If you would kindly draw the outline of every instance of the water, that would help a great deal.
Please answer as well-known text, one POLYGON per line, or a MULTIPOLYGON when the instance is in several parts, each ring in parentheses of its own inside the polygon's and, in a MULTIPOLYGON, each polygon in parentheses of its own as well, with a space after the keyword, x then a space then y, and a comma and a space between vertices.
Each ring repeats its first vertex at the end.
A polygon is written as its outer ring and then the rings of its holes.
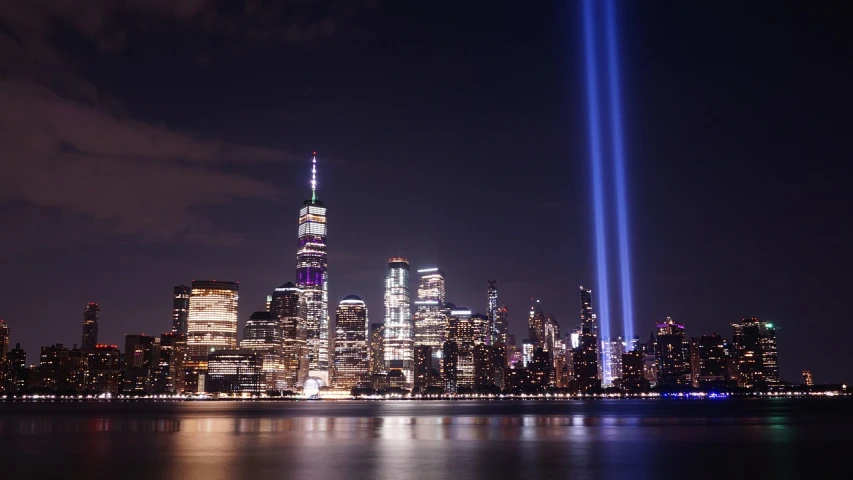
POLYGON ((151 403, 0 403, 0 472, 3 478, 207 479, 276 478, 313 479, 430 479, 567 478, 578 479, 745 478, 799 478, 816 469, 846 471, 853 421, 853 401, 848 399, 686 400, 646 400, 441 402, 197 402, 151 403))

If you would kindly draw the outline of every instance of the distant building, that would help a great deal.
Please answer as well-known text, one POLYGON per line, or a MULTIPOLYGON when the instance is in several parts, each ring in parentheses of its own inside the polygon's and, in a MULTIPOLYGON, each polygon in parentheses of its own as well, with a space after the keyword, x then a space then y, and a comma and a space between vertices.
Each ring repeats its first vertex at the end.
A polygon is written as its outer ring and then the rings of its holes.
POLYGON ((6 378, 6 392, 13 393, 22 393, 26 392, 29 378, 29 370, 26 363, 27 354, 25 350, 21 349, 20 343, 16 343, 15 348, 9 350, 6 356, 7 375, 6 378))
POLYGON ((707 384, 722 384, 729 380, 727 363, 729 355, 727 342, 719 335, 713 334, 711 335, 704 335, 697 338, 695 343, 698 350, 698 387, 707 384))
POLYGON ((573 350, 572 357, 574 379, 573 384, 576 391, 583 393, 593 393, 601 387, 601 379, 599 375, 599 358, 596 317, 593 312, 591 291, 581 286, 580 291, 581 311, 581 330, 578 340, 579 345, 573 350))
POLYGON ((85 351, 92 351, 98 342, 99 314, 100 309, 97 303, 89 302, 84 311, 83 331, 82 338, 81 349, 85 351))
POLYGON ((113 345, 97 344, 92 352, 88 352, 88 363, 87 390, 97 394, 115 394, 119 393, 121 385, 121 355, 117 345, 113 345))
POLYGON ((807 386, 813 386, 814 382, 812 374, 809 370, 803 370, 802 373, 802 385, 807 386))
POLYGON ((689 341, 686 339, 684 325, 674 321, 671 317, 667 317, 665 321, 657 324, 657 337, 655 347, 655 355, 657 364, 659 385, 664 386, 691 386, 690 356, 689 351, 689 341))
POLYGON ((152 393, 154 384, 154 374, 159 366, 159 342, 153 336, 142 334, 128 334, 126 337, 124 359, 124 372, 121 391, 127 394, 147 394, 152 393))
POLYGON ((338 388, 351 389, 357 387, 364 387, 368 385, 369 364, 368 333, 368 311, 363 300, 355 295, 350 295, 342 299, 336 311, 336 324, 334 346, 334 380, 333 385, 338 388))
POLYGON ((192 291, 191 287, 185 285, 173 286, 173 303, 172 326, 172 333, 178 334, 186 336, 187 334, 189 311, 189 304, 192 291))
POLYGON ((414 371, 414 384, 413 389, 418 392, 422 392, 427 388, 433 384, 433 380, 432 373, 433 373, 432 362, 433 357, 432 352, 432 347, 425 345, 417 345, 415 348, 414 371))
POLYGON ((259 393, 263 390, 262 373, 262 356, 257 352, 241 350, 218 350, 208 354, 208 368, 205 380, 205 391, 209 393, 259 393))
POLYGON ((535 348, 541 348, 544 343, 545 331, 544 333, 545 323, 545 315, 541 307, 539 299, 532 303, 528 317, 528 339, 535 348))
POLYGON ((8 356, 10 341, 10 331, 8 326, 4 320, 0 319, 0 393, 4 393, 11 390, 10 373, 9 362, 7 356, 8 356))
POLYGON ((622 375, 618 383, 623 390, 630 392, 640 392, 649 389, 649 383, 644 372, 644 354, 640 351, 636 349, 622 354, 622 375))
POLYGON ((382 374, 386 372, 384 356, 384 323, 371 323, 369 330, 369 352, 370 356, 369 367, 371 375, 382 374))
POLYGON ((189 308, 187 342, 189 361, 193 364, 203 368, 206 364, 209 353, 222 349, 233 349, 237 347, 237 317, 239 296, 238 292, 239 286, 237 282, 211 280, 197 281, 193 280, 189 308))
POLYGON ((282 364, 284 388, 295 390, 298 386, 302 386, 309 375, 310 366, 307 325, 304 315, 305 303, 302 297, 302 291, 291 282, 288 282, 275 289, 270 301, 270 313, 273 319, 277 319, 281 323, 282 337, 282 364))
POLYGON ((163 333, 160 338, 160 346, 158 363, 156 369, 153 389, 154 393, 180 393, 184 391, 185 387, 185 375, 184 366, 186 351, 186 336, 176 333, 163 333))
POLYGON ((270 311, 257 311, 252 313, 245 326, 243 339, 240 343, 241 350, 255 351, 261 356, 263 383, 263 388, 268 391, 283 390, 286 384, 282 359, 283 355, 283 339, 282 324, 278 318, 274 318, 270 311))
POLYGON ((414 317, 415 341, 415 346, 429 346, 433 355, 432 366, 437 367, 441 358, 442 346, 445 339, 445 329, 446 315, 445 310, 446 296, 445 273, 437 268, 418 269, 419 281, 414 317))
POLYGON ((388 269, 385 281, 384 302, 385 306, 384 351, 384 361, 388 370, 400 370, 405 375, 407 386, 413 385, 414 335, 414 326, 412 321, 411 302, 409 287, 409 262, 404 258, 391 258, 388 262, 388 269))
POLYGON ((741 322, 732 324, 734 332, 733 341, 735 353, 737 359, 738 377, 738 386, 748 388, 763 385, 779 384, 776 338, 776 328, 772 323, 761 321, 756 318, 744 318, 741 322))

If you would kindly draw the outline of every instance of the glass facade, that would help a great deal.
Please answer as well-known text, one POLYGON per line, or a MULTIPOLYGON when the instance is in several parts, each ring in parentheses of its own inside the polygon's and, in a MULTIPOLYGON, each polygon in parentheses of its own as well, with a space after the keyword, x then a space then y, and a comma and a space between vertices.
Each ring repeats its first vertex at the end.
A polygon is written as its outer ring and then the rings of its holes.
POLYGON ((204 364, 210 352, 222 349, 234 349, 237 345, 238 282, 213 281, 193 281, 189 308, 187 342, 187 347, 190 361, 197 364, 204 364))
POLYGON ((238 350, 219 350, 209 354, 208 369, 205 384, 205 391, 212 393, 259 393, 262 389, 262 360, 257 352, 253 352, 238 350))
POLYGON ((388 271, 385 281, 385 288, 384 301, 385 305, 384 358, 388 370, 401 370, 406 378, 406 384, 410 386, 413 382, 414 338, 414 328, 411 311, 411 303, 409 285, 409 262, 403 258, 390 258, 388 266, 388 271))
POLYGON ((360 298, 354 295, 349 295, 341 301, 336 312, 336 322, 334 358, 334 387, 351 389, 368 385, 367 376, 369 368, 368 331, 368 313, 364 303, 360 298))
POLYGON ((415 344, 419 346, 428 346, 436 362, 441 358, 442 348, 445 338, 445 328, 446 316, 445 312, 446 288, 444 272, 436 268, 418 269, 419 279, 418 298, 415 304, 416 310, 414 319, 415 333, 415 344))
POLYGON ((776 329, 773 324, 754 318, 747 318, 732 324, 734 330, 733 341, 736 357, 738 376, 738 386, 748 388, 758 385, 769 385, 779 383, 776 338, 776 329))
POLYGON ((327 236, 326 209, 316 195, 316 155, 312 162, 312 198, 305 201, 299 215, 296 285, 301 291, 303 310, 302 315, 305 320, 306 328, 310 375, 319 377, 328 383, 329 357, 329 328, 328 305, 327 261, 326 240, 327 236))
POLYGON ((305 310, 303 304, 302 291, 292 283, 289 282, 275 289, 270 302, 270 310, 272 317, 280 322, 282 331, 282 365, 285 388, 292 389, 303 385, 308 376, 309 368, 309 363, 306 322, 302 312, 305 310))

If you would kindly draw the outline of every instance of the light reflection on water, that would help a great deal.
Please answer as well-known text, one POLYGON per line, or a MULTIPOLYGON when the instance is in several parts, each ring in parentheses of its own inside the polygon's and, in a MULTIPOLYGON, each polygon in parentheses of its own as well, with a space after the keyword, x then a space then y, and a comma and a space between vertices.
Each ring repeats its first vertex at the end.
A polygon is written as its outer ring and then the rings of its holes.
MULTIPOLYGON (((286 403, 62 404, 0 404, 0 453, 4 472, 23 478, 54 476, 97 478, 156 478, 350 478, 539 478, 569 475, 573 478, 657 478, 683 474, 686 466, 702 464, 710 454, 723 466, 763 477, 785 478, 814 461, 811 456, 821 455, 824 466, 833 459, 826 459, 824 445, 845 442, 853 421, 850 401, 830 403, 790 403, 770 408, 758 403, 702 403, 606 401, 597 402, 474 404, 448 402, 286 403)), ((697 469, 690 478, 720 478, 718 469, 697 469)))

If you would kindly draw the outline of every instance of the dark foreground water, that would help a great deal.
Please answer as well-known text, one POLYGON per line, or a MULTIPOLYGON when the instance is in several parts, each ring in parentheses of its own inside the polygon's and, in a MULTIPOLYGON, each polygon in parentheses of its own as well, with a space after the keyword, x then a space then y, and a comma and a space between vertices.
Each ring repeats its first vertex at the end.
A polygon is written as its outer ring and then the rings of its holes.
POLYGON ((287 478, 302 479, 455 479, 498 478, 590 479, 801 478, 835 470, 830 478, 850 478, 853 455, 853 399, 653 400, 438 402, 213 402, 153 403, 0 403, 0 478, 17 480, 30 478, 193 479, 287 478))

